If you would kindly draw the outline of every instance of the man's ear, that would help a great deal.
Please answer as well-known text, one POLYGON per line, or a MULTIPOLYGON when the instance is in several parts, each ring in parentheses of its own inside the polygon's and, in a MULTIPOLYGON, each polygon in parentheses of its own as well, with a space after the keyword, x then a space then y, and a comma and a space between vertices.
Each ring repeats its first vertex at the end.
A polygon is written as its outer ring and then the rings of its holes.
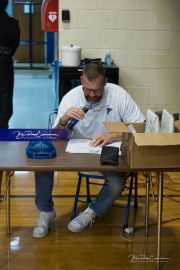
POLYGON ((104 81, 104 87, 108 82, 108 78, 106 77, 104 81))
POLYGON ((81 74, 80 79, 81 83, 81 85, 83 81, 82 76, 81 74))

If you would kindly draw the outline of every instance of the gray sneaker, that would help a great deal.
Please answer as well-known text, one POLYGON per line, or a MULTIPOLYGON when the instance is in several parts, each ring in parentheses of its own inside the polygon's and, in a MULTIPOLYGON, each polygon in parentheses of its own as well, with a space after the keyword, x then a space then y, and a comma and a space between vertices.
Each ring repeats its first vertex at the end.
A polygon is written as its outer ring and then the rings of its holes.
POLYGON ((45 236, 46 235, 47 235, 50 223, 55 219, 56 215, 56 213, 54 209, 52 210, 54 211, 48 212, 43 212, 41 211, 37 221, 39 222, 37 224, 33 231, 33 237, 37 238, 41 238, 45 236))
POLYGON ((88 207, 85 211, 81 213, 68 224, 68 229, 73 232, 80 232, 90 224, 90 227, 95 220, 96 214, 92 209, 88 207))

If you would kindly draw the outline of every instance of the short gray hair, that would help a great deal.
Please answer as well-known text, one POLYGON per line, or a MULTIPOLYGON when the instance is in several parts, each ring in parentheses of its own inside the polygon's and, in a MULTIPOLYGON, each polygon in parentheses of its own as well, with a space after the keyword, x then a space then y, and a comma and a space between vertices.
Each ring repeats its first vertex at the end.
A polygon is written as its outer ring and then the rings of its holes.
POLYGON ((105 79, 106 78, 106 74, 105 69, 102 65, 103 64, 95 63, 90 63, 86 65, 83 70, 82 75, 86 77, 89 80, 87 81, 92 81, 96 79, 101 76, 105 79))

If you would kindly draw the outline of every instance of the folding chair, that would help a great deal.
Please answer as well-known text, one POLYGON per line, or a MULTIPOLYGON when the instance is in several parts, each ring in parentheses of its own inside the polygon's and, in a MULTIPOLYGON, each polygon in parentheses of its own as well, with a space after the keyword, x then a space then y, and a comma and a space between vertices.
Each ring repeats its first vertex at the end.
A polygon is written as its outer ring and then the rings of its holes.
MULTIPOLYGON (((90 178, 91 179, 99 179, 104 180, 104 178, 102 174, 101 173, 93 172, 78 172, 78 180, 75 198, 74 202, 73 211, 72 209, 71 219, 75 218, 77 209, 78 202, 90 203, 91 202, 90 185, 98 185, 102 186, 103 184, 104 183, 95 182, 91 182, 90 178), (84 178, 86 179, 86 191, 85 200, 82 200, 80 194, 81 185, 83 177, 84 178)), ((130 174, 130 184, 128 188, 129 190, 129 192, 127 196, 127 205, 113 204, 113 206, 121 208, 125 208, 126 210, 123 228, 123 230, 128 227, 129 216, 132 192, 133 187, 135 191, 134 196, 134 208, 138 208, 137 195, 137 173, 134 173, 134 172, 130 174), (133 181, 134 183, 134 188, 133 185, 133 181)))

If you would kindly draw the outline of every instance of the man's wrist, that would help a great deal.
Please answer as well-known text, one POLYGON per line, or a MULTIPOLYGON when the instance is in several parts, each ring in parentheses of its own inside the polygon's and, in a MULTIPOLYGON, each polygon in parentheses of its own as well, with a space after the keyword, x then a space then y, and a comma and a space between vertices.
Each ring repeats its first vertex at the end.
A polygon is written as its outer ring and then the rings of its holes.
POLYGON ((62 126, 66 126, 68 122, 66 124, 65 122, 62 118, 62 116, 59 120, 59 121, 62 126))
POLYGON ((121 141, 122 139, 122 133, 114 133, 113 136, 113 141, 121 141))

